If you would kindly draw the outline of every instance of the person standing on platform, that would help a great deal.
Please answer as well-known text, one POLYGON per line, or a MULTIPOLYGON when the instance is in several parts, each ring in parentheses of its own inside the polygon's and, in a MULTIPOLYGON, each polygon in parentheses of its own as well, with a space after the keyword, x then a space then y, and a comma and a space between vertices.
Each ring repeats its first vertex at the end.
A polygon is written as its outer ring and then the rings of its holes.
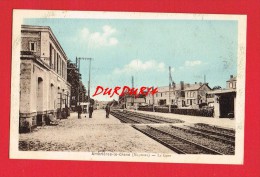
POLYGON ((89 109, 89 118, 92 118, 92 114, 94 109, 94 105, 91 103, 90 102, 89 109))
POLYGON ((106 114, 106 118, 109 118, 110 110, 110 105, 108 103, 105 108, 106 114))
POLYGON ((79 104, 77 109, 78 113, 78 119, 81 119, 82 109, 82 108, 79 104))

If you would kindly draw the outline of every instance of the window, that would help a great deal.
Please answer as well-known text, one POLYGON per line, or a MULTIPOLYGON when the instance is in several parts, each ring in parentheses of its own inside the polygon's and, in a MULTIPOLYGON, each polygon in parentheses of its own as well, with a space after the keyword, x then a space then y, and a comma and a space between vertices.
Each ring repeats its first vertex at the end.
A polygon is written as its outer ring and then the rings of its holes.
POLYGON ((232 88, 232 82, 229 83, 229 88, 232 88))
POLYGON ((53 59, 54 65, 54 69, 56 72, 56 50, 54 49, 53 48, 54 52, 54 61, 53 59))
POLYGON ((236 82, 233 82, 233 89, 236 89, 236 82))
POLYGON ((54 55, 53 57, 54 53, 53 55, 54 51, 54 50, 51 44, 50 45, 50 64, 49 64, 52 69, 54 68, 53 66, 54 58, 53 60, 54 55))
POLYGON ((59 58, 60 60, 59 55, 57 52, 57 61, 56 59, 57 63, 56 68, 57 66, 56 71, 58 74, 59 72, 59 58))
POLYGON ((29 42, 29 50, 33 52, 36 52, 36 42, 29 42))
POLYGON ((61 76, 63 77, 64 72, 63 74, 64 71, 64 67, 63 69, 64 64, 62 60, 61 63, 61 76))

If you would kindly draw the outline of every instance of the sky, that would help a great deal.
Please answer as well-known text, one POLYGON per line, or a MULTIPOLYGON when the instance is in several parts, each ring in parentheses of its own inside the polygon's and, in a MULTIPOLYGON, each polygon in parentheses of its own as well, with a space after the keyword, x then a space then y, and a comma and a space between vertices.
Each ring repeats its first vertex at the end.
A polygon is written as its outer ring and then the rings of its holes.
MULTIPOLYGON (((206 77, 206 81, 210 87, 219 86, 225 88, 226 82, 231 75, 237 75, 237 43, 238 30, 237 21, 225 20, 162 20, 140 19, 59 19, 50 18, 36 19, 31 18, 24 20, 23 24, 30 25, 49 26, 58 40, 69 59, 75 63, 77 57, 94 58, 91 65, 91 95, 93 95, 98 85, 105 87, 113 88, 116 86, 132 86, 131 79, 132 75, 134 78, 134 87, 149 86, 165 86, 169 85, 169 66, 171 66, 171 74, 174 82, 178 83, 183 80, 185 83, 204 82, 204 74, 206 77)), ((82 80, 87 89, 88 80, 89 61, 81 60, 80 72, 82 73, 82 80)), ((116 97, 103 96, 99 95, 93 98, 106 101, 116 97)))

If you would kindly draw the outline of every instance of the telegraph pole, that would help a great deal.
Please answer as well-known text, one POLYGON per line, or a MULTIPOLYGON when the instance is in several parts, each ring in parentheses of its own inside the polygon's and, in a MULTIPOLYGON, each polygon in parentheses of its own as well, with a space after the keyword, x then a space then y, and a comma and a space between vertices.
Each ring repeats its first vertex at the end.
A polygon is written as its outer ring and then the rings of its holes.
MULTIPOLYGON (((132 75, 132 88, 134 88, 134 77, 132 75)), ((132 99, 132 105, 134 105, 134 98, 135 96, 133 94, 132 99)))
POLYGON ((169 65, 169 114, 171 111, 171 97, 170 97, 171 83, 172 78, 171 75, 171 68, 169 65))
POLYGON ((85 59, 89 60, 89 75, 88 88, 88 102, 90 102, 90 87, 91 73, 91 60, 92 62, 93 58, 87 58, 85 59))
MULTIPOLYGON (((152 94, 153 102, 153 112, 155 112, 154 105, 154 94, 152 94)), ((152 88, 154 91, 154 86, 152 88)))
POLYGON ((132 75, 132 88, 134 88, 134 77, 132 75))
POLYGON ((80 85, 80 76, 79 65, 78 61, 79 62, 78 58, 76 56, 76 66, 78 69, 79 76, 78 77, 78 87, 77 92, 78 90, 77 99, 77 105, 78 107, 80 103, 79 99, 79 97, 80 87, 79 89, 80 85))
MULTIPOLYGON (((90 60, 90 62, 92 58, 80 57, 76 57, 76 65, 78 69, 80 75, 80 61, 83 60, 90 60)), ((78 86, 78 102, 80 102, 79 97, 80 90, 78 86)), ((89 84, 90 82, 90 68, 89 70, 89 84)), ((78 83, 80 80, 79 78, 78 83)))

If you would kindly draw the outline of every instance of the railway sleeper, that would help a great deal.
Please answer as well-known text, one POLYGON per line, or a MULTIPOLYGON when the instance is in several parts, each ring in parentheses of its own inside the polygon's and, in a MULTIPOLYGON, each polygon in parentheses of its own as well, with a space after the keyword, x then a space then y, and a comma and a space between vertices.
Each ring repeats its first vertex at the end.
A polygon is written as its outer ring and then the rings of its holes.
POLYGON ((235 130, 230 128, 221 127, 216 125, 211 125, 203 123, 196 123, 195 126, 204 127, 208 127, 206 128, 218 130, 222 132, 223 131, 230 132, 227 134, 231 134, 235 135, 235 130))
POLYGON ((229 138, 233 140, 235 140, 235 136, 230 134, 222 133, 216 131, 210 130, 203 128, 198 128, 191 126, 187 125, 183 125, 185 126, 191 128, 189 129, 197 130, 203 132, 201 131, 211 133, 217 135, 223 136, 227 138, 229 138))
POLYGON ((146 131, 142 129, 137 128, 139 127, 134 126, 132 127, 139 131, 143 133, 149 137, 160 143, 170 149, 179 154, 186 154, 185 152, 173 146, 168 144, 165 142, 161 140, 157 137, 146 131))
POLYGON ((179 137, 172 134, 159 129, 154 127, 148 126, 150 128, 158 131, 162 133, 167 134, 181 140, 185 142, 187 142, 191 144, 194 144, 195 146, 204 150, 207 152, 209 152, 211 154, 220 155, 224 155, 224 154, 212 149, 207 147, 203 145, 198 144, 192 141, 179 137))
POLYGON ((220 142, 228 143, 234 146, 235 145, 235 141, 230 140, 222 138, 223 137, 219 137, 212 135, 211 135, 207 133, 201 132, 196 130, 192 130, 187 128, 179 127, 171 125, 170 124, 171 128, 182 130, 189 133, 193 134, 197 134, 207 138, 209 138, 213 140, 222 141, 220 142))

